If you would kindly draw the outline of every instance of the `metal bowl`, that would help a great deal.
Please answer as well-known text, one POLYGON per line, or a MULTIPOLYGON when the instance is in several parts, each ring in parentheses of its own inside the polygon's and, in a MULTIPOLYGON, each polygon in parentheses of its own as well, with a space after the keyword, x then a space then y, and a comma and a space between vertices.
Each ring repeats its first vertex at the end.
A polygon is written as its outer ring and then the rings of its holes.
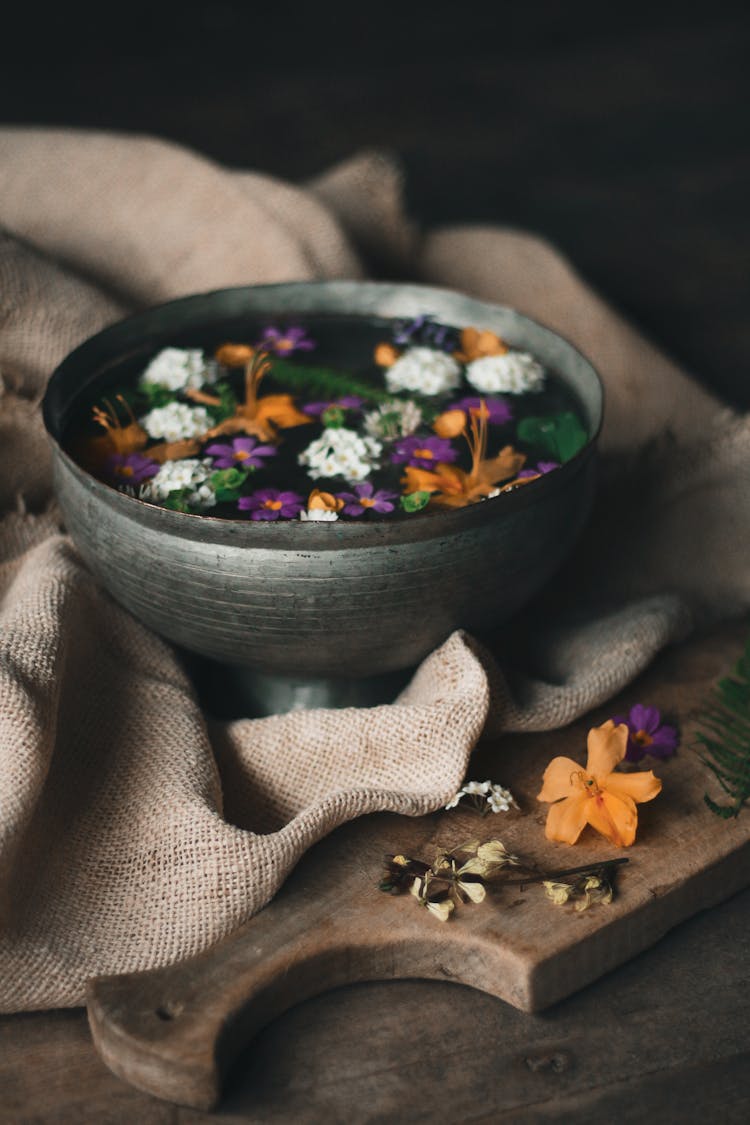
POLYGON ((88 566, 117 601, 163 637, 203 656, 286 677, 364 677, 413 666, 458 627, 485 634, 515 613, 546 583, 568 555, 590 511, 594 489, 596 440, 601 424, 603 388, 591 364, 563 338, 517 312, 440 289, 421 286, 340 281, 233 288, 177 300, 139 314, 102 331, 72 352, 53 373, 44 402, 44 421, 53 443, 56 490, 67 528, 88 566), (69 423, 107 382, 107 372, 129 355, 146 356, 171 343, 187 346, 211 336, 216 344, 245 317, 302 319, 318 314, 409 318, 427 312, 454 326, 479 325, 532 352, 575 392, 591 438, 583 450, 563 467, 525 487, 472 506, 390 522, 249 522, 178 513, 144 503, 98 481, 76 464, 61 446, 69 423))

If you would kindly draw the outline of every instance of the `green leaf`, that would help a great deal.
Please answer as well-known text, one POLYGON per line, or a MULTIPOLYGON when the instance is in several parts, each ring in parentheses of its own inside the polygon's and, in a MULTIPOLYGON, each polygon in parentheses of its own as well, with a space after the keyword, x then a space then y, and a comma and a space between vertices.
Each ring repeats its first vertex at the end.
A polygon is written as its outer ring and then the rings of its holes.
POLYGON ((139 385, 137 389, 139 394, 145 399, 149 410, 164 406, 174 401, 177 397, 175 392, 159 384, 145 383, 139 385))
POLYGON ((422 510, 429 502, 431 495, 430 491, 416 491, 400 497, 400 505, 403 510, 408 513, 413 513, 422 510))
POLYGON ((182 512, 189 512, 190 510, 187 500, 190 490, 186 489, 172 491, 162 502, 162 506, 170 510, 182 512))
POLYGON ((518 424, 517 433, 519 440, 543 450, 561 463, 568 461, 580 451, 588 440, 588 435, 575 414, 571 412, 565 412, 560 414, 522 419, 518 424))
POLYGON ((236 467, 229 467, 231 468, 214 471, 209 478, 209 482, 214 490, 235 490, 239 490, 245 483, 248 478, 248 470, 243 469, 236 467))
POLYGON ((744 804, 750 797, 750 637, 742 656, 735 665, 733 675, 720 680, 705 703, 698 717, 699 729, 696 736, 699 757, 713 774, 721 789, 730 800, 730 804, 719 804, 706 793, 704 800, 708 808, 716 815, 724 819, 736 817, 744 804))
POLYGON ((389 401, 392 397, 382 388, 343 372, 332 369, 308 366, 293 363, 285 359, 273 358, 271 362, 271 375, 276 380, 298 394, 314 395, 323 400, 333 400, 345 396, 354 395, 373 402, 389 401))

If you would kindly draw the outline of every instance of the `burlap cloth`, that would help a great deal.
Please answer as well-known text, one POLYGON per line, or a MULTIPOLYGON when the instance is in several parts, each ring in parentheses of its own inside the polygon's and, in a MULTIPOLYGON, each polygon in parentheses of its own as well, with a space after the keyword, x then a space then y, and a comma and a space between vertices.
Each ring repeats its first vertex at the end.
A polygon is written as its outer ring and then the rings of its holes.
POLYGON ((746 564, 750 435, 746 421, 733 415, 614 314, 545 242, 521 232, 473 227, 418 233, 402 216, 399 169, 382 154, 361 154, 301 189, 258 173, 233 173, 163 141, 96 134, 0 129, 0 371, 4 388, 0 414, 0 844, 0 1010, 80 1005, 88 977, 150 968, 196 953, 225 935, 268 901, 305 849, 344 820, 383 808, 415 816, 436 809, 457 791, 480 733, 554 728, 610 697, 691 623, 748 607, 750 586, 746 564), (606 382, 607 411, 601 446, 605 459, 603 502, 567 576, 573 619, 538 614, 526 669, 497 670, 457 633, 428 658, 397 702, 368 711, 315 712, 224 724, 207 721, 173 651, 116 605, 89 575, 60 527, 50 495, 49 460, 38 405, 54 364, 84 338, 133 308, 227 285, 322 277, 360 277, 374 261, 383 274, 437 283, 519 308, 564 333, 592 359, 606 382))

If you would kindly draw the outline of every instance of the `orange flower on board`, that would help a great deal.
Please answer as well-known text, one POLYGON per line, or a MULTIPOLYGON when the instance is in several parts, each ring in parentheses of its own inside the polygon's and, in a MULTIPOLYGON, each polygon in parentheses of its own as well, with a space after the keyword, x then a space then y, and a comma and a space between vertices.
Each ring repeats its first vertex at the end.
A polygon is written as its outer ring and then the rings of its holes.
POLYGON ((588 733, 588 757, 585 769, 571 759, 561 756, 552 760, 545 771, 538 800, 552 803, 547 816, 545 835, 550 840, 575 844, 587 823, 616 846, 625 847, 632 845, 635 840, 638 819, 636 804, 652 800, 661 792, 662 782, 650 771, 631 773, 616 773, 615 768, 625 757, 628 739, 628 728, 624 723, 616 726, 611 719, 588 733))
POLYGON ((225 355, 229 347, 238 353, 233 358, 238 359, 240 349, 244 348, 249 355, 245 361, 245 399, 237 408, 235 414, 219 423, 207 432, 207 437, 214 437, 223 434, 243 433, 256 436, 265 441, 274 440, 277 429, 283 429, 311 423, 312 418, 296 409, 291 394, 277 394, 258 397, 258 388, 264 376, 272 367, 266 353, 255 351, 247 345, 225 345, 216 352, 217 358, 225 355))
POLYGON ((486 455, 488 411, 484 410, 470 416, 469 431, 463 431, 470 448, 472 460, 471 468, 468 472, 454 465, 442 462, 437 464, 434 471, 407 466, 401 480, 405 493, 424 491, 433 493, 430 503, 436 506, 451 507, 462 507, 478 501, 494 492, 499 483, 515 476, 524 464, 525 455, 516 451, 512 446, 505 446, 496 457, 488 459, 486 455))
POLYGON ((499 355, 507 353, 509 348, 500 337, 489 331, 481 331, 472 327, 462 329, 460 340, 460 348, 455 353, 455 358, 461 362, 467 363, 479 358, 492 355, 499 355))

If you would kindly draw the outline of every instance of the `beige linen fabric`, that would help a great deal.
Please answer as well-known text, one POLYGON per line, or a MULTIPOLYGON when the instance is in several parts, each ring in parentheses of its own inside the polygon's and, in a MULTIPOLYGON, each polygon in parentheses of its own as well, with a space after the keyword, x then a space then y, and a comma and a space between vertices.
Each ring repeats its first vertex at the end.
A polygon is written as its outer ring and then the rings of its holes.
POLYGON ((460 785, 479 735, 558 727, 609 697, 690 626, 691 612, 709 617, 748 606, 750 590, 743 554, 748 528, 748 428, 615 316, 548 245, 519 232, 471 227, 419 235, 402 216, 399 169, 380 153, 356 156, 303 189, 258 173, 233 173, 179 147, 150 139, 64 131, 0 129, 0 503, 0 1011, 80 1004, 90 976, 155 967, 203 950, 266 904, 305 849, 344 820, 381 808, 418 816, 441 806, 460 785), (319 277, 360 277, 369 264, 514 305, 565 333, 597 362, 607 386, 608 406, 602 445, 607 457, 602 507, 562 582, 577 592, 568 624, 538 614, 526 669, 501 669, 468 638, 456 633, 426 660, 397 702, 366 711, 315 712, 227 723, 206 720, 173 650, 122 610, 98 587, 60 527, 50 495, 49 460, 37 406, 50 370, 75 344, 130 310, 185 293, 233 284, 319 277))

